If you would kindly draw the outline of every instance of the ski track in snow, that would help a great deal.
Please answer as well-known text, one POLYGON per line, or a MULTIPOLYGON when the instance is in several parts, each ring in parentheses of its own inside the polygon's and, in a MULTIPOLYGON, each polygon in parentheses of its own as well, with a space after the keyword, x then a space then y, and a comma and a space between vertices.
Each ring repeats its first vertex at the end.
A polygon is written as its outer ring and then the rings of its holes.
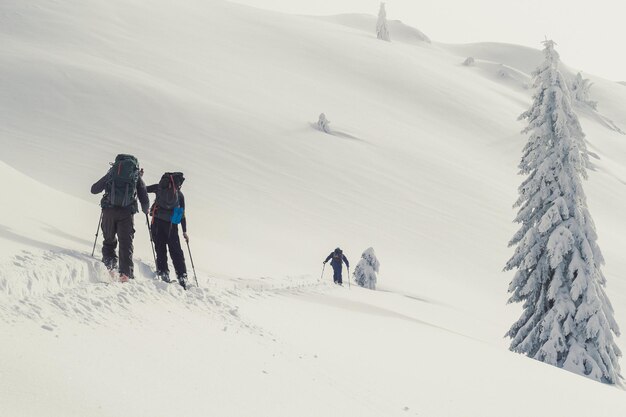
POLYGON ((102 263, 86 254, 75 251, 46 251, 39 254, 25 250, 0 266, 0 297, 4 299, 0 304, 0 320, 9 323, 18 324, 26 320, 39 324, 42 329, 52 331, 62 326, 60 317, 87 326, 111 323, 112 319, 119 320, 142 320, 133 306, 150 304, 166 309, 174 304, 184 306, 187 310, 207 315, 208 319, 219 320, 228 326, 235 326, 261 335, 268 333, 239 315, 237 301, 243 299, 258 299, 279 294, 303 294, 307 292, 317 292, 330 287, 306 276, 291 277, 281 280, 262 278, 255 280, 220 278, 204 279, 200 287, 196 287, 192 276, 190 289, 186 292, 176 283, 167 283, 151 278, 151 266, 141 261, 135 261, 136 279, 124 284, 113 281, 102 263))

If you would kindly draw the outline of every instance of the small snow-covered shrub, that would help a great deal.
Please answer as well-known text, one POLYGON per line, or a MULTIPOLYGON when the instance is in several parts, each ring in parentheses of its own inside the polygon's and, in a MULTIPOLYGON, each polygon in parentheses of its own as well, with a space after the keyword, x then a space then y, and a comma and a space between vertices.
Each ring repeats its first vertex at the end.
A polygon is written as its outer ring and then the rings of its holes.
POLYGON ((587 105, 593 109, 597 109, 597 101, 590 100, 590 89, 593 84, 589 79, 583 79, 581 72, 579 72, 574 79, 570 87, 572 96, 577 102, 582 103, 587 105))
POLYGON ((505 79, 510 78, 510 73, 508 69, 505 65, 501 64, 500 65, 498 71, 498 77, 505 79))
POLYGON ((318 129, 326 133, 330 133, 330 129, 329 126, 330 122, 326 117, 324 113, 321 113, 318 120, 317 125, 318 129))
POLYGON ((359 286, 370 289, 375 290, 377 279, 377 274, 379 270, 379 262, 376 257, 374 249, 370 247, 363 252, 362 257, 358 263, 353 274, 356 282, 359 286))
POLYGON ((467 66, 474 66, 475 64, 475 59, 472 57, 468 57, 463 63, 462 65, 467 66))

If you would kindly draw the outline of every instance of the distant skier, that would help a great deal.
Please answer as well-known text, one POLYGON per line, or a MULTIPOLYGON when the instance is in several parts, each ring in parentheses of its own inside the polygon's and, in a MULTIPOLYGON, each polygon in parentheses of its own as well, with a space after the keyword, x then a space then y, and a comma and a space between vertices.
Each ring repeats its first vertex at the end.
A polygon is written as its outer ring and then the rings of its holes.
POLYGON ((342 285, 342 263, 346 262, 345 263, 347 268, 349 268, 349 262, 348 260, 340 248, 336 248, 333 252, 331 252, 323 263, 326 264, 330 259, 332 268, 333 266, 334 276, 333 274, 334 283, 337 284, 342 285))
POLYGON ((181 188, 185 179, 182 172, 164 173, 158 184, 154 184, 147 187, 148 193, 156 193, 156 198, 151 209, 152 223, 152 233, 156 252, 157 274, 159 278, 166 282, 170 283, 167 253, 168 246, 179 284, 187 290, 187 273, 183 250, 182 250, 178 233, 178 223, 182 226, 184 240, 188 242, 189 238, 186 232, 185 201, 181 188))
POLYGON ((105 191, 100 204, 102 208, 102 220, 101 227, 104 239, 102 249, 102 261, 112 274, 118 267, 118 257, 115 252, 119 239, 119 278, 121 282, 126 282, 133 277, 133 262, 134 214, 138 212, 137 196, 141 203, 142 211, 147 214, 149 206, 149 201, 145 185, 141 177, 144 170, 140 170, 137 159, 133 155, 119 154, 106 175, 91 186, 91 194, 98 194, 105 191))

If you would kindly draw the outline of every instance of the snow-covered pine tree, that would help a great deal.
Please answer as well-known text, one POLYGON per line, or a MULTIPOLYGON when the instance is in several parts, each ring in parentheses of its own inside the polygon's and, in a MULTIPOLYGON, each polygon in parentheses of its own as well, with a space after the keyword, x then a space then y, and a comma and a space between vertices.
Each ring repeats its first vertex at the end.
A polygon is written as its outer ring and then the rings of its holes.
POLYGON ((330 122, 326 117, 324 113, 320 113, 317 124, 319 130, 320 130, 326 133, 330 133, 330 128, 329 126, 330 122))
POLYGON ((587 105, 593 109, 597 109, 597 102, 590 100, 590 89, 593 84, 589 79, 584 79, 581 72, 578 72, 572 83, 571 92, 572 96, 576 101, 587 105))
POLYGON ((381 1, 379 12, 377 24, 376 28, 377 34, 378 39, 386 41, 390 41, 390 37, 387 25, 385 3, 381 1))
POLYGON ((619 336, 619 328, 613 317, 613 309, 604 289, 606 281, 600 267, 604 261, 597 242, 595 227, 587 207, 581 179, 586 177, 588 158, 583 132, 571 105, 567 85, 559 70, 559 57, 553 41, 545 40, 544 45, 545 60, 533 74, 536 91, 531 108, 519 117, 528 121, 528 125, 522 132, 530 134, 520 164, 520 174, 528 176, 519 188, 519 198, 515 205, 520 208, 515 220, 521 227, 508 244, 516 247, 514 254, 505 266, 505 270, 518 269, 509 287, 511 295, 509 302, 523 302, 523 313, 506 335, 512 339, 510 349, 536 359, 606 383, 618 383, 620 370, 618 358, 622 355, 614 340, 614 334, 619 336))
POLYGON ((377 275, 380 265, 377 259, 373 248, 370 247, 363 252, 362 256, 355 269, 353 274, 356 282, 359 286, 370 289, 375 290, 377 279, 377 275))

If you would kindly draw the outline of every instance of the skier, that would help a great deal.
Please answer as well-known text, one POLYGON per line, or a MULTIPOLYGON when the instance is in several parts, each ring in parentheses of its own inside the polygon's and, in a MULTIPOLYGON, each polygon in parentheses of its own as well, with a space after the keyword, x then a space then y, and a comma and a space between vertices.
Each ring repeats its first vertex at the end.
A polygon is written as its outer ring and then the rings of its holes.
POLYGON ((138 212, 137 196, 140 200, 143 213, 148 213, 149 201, 145 185, 142 179, 143 169, 140 170, 137 159, 133 155, 119 154, 109 170, 102 178, 91 186, 91 194, 98 194, 105 191, 101 200, 102 216, 101 228, 103 234, 102 261, 112 275, 118 267, 118 257, 115 252, 119 239, 119 280, 124 283, 133 278, 133 260, 134 214, 138 212))
POLYGON ((332 251, 328 256, 323 263, 326 264, 331 259, 331 265, 333 268, 334 273, 333 278, 335 284, 342 285, 342 262, 345 262, 347 268, 349 268, 349 262, 345 255, 344 255, 342 251, 339 247, 332 251))
POLYGON ((158 184, 154 184, 147 187, 147 192, 156 194, 156 198, 151 209, 152 223, 152 233, 156 252, 157 276, 165 282, 170 283, 167 253, 168 246, 179 284, 187 290, 187 273, 183 250, 182 250, 178 233, 178 224, 181 224, 185 241, 189 242, 186 225, 185 208, 185 199, 180 187, 185 179, 182 172, 164 173, 158 184))

